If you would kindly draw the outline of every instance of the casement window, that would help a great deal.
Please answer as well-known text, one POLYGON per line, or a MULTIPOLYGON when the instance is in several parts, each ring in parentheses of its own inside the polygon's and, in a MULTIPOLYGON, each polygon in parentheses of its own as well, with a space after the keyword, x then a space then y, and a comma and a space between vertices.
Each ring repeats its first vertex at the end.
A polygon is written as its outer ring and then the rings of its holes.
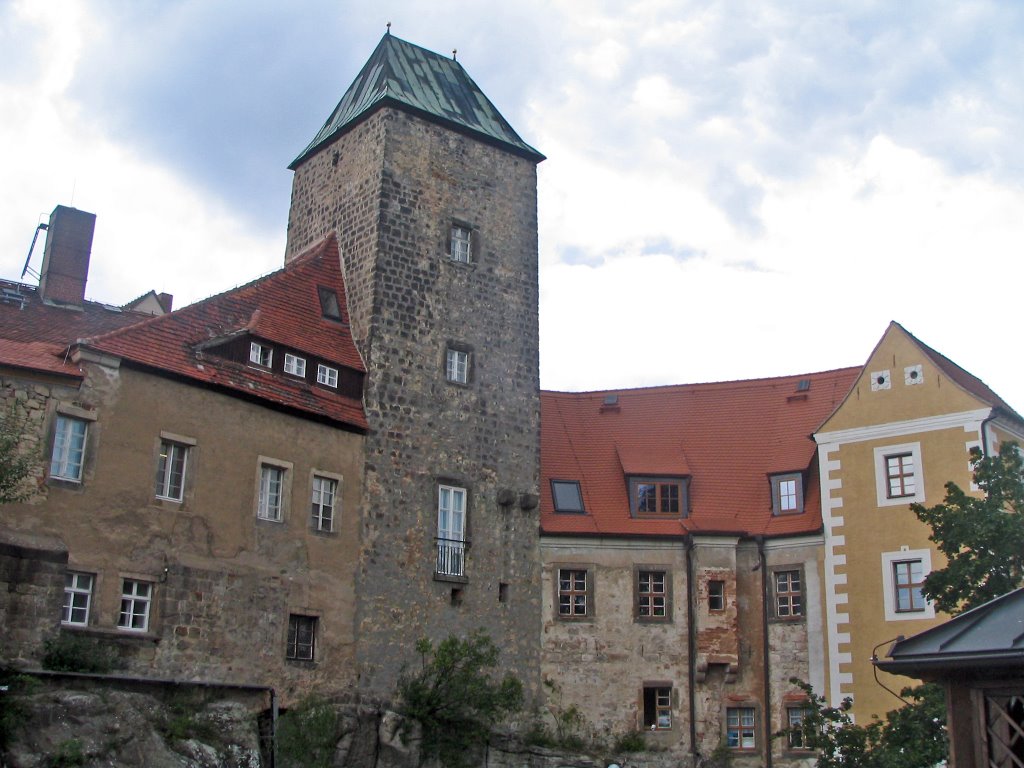
POLYGON ((465 555, 466 497, 467 493, 465 488, 443 485, 439 485, 438 496, 436 573, 440 575, 461 577, 465 575, 465 555))
POLYGON ((804 613, 802 575, 799 569, 791 570, 776 570, 772 572, 773 605, 775 618, 784 619, 794 619, 802 617, 804 613))
POLYGON ((452 224, 450 231, 450 247, 449 252, 450 258, 454 261, 464 263, 469 263, 471 258, 472 247, 472 233, 470 228, 464 225, 458 224, 452 224))
POLYGON ((318 364, 317 379, 317 383, 333 388, 337 388, 338 384, 338 369, 333 367, 322 364, 318 364))
POLYGON ((923 563, 920 559, 897 560, 892 563, 893 575, 894 603, 897 613, 923 612, 925 608, 925 601, 922 590, 925 577, 923 563))
POLYGON ((122 592, 121 605, 118 623, 118 628, 126 631, 139 632, 148 632, 149 626, 153 587, 153 583, 124 578, 122 592))
POLYGON ((786 707, 787 745, 790 750, 805 750, 810 749, 806 744, 803 729, 803 723, 810 713, 810 708, 805 705, 790 705, 786 707))
POLYGON ((882 553, 881 560, 883 591, 883 602, 886 621, 899 621, 935 618, 934 604, 925 599, 922 589, 925 580, 931 569, 931 551, 927 549, 911 550, 908 546, 896 551, 882 553))
POLYGON ((188 446, 167 440, 161 440, 158 457, 155 484, 155 494, 156 498, 179 502, 183 500, 185 478, 187 467, 189 450, 188 446))
POLYGON ((56 420, 53 450, 50 467, 50 477, 58 479, 76 482, 81 482, 82 476, 87 430, 87 421, 63 415, 58 415, 56 420))
POLYGON ((311 502, 312 518, 312 525, 314 530, 328 532, 333 530, 334 524, 336 499, 338 483, 336 479, 314 475, 312 481, 312 498, 311 502))
POLYGON ((770 478, 771 484, 773 515, 797 514, 803 512, 803 499, 802 476, 798 472, 789 474, 775 475, 770 478))
POLYGON ((925 499, 921 457, 921 448, 919 442, 873 448, 874 455, 878 506, 894 506, 912 503, 924 503, 925 499))
POLYGON ((61 621, 64 625, 88 626, 91 601, 94 586, 94 576, 91 574, 75 572, 67 572, 65 576, 64 598, 61 621))
POLYGON ((273 358, 273 352, 272 348, 266 345, 251 341, 249 358, 250 362, 265 367, 271 367, 273 358))
POLYGON ((290 614, 289 619, 286 652, 286 658, 290 660, 305 661, 315 661, 315 649, 316 641, 317 617, 297 614, 290 614))
POLYGON ((664 570, 642 570, 636 570, 636 618, 641 621, 668 621, 671 617, 671 607, 669 591, 669 573, 664 570))
POLYGON ((285 353, 284 360, 284 372, 297 377, 304 378, 306 374, 306 362, 305 358, 289 353, 285 353))
POLYGON ((631 513, 634 517, 665 516, 677 517, 686 514, 685 480, 677 478, 656 478, 634 477, 629 480, 631 513))
POLYGON ((318 286, 318 293, 323 317, 329 319, 339 321, 343 320, 338 299, 337 294, 334 290, 323 286, 318 286))
POLYGON ((267 464, 263 464, 260 468, 258 507, 257 514, 260 519, 278 522, 282 521, 283 511, 285 468, 267 464))
POLYGON ((726 746, 732 749, 756 749, 756 707, 727 707, 726 712, 726 746))
POLYGON ((450 382, 461 384, 467 384, 469 380, 469 370, 470 352, 456 349, 448 347, 446 351, 446 379, 450 382))
POLYGON ((668 685, 656 684, 658 685, 645 685, 643 689, 643 713, 645 730, 668 730, 672 728, 672 687, 668 685))
POLYGON ((723 611, 725 608, 725 582, 721 580, 708 580, 708 609, 711 611, 723 611))
POLYGON ((584 508, 579 481, 552 480, 551 485, 554 508, 555 512, 562 513, 584 513, 584 508))
POLYGON ((592 584, 589 570, 581 568, 560 568, 558 572, 557 595, 559 617, 565 619, 585 618, 592 615, 593 610, 592 601, 592 584))

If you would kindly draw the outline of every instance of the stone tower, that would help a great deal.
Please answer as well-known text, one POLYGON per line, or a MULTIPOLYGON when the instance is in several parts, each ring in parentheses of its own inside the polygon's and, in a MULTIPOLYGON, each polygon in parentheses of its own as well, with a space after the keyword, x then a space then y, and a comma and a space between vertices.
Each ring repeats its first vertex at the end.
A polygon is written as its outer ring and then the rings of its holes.
POLYGON ((386 34, 319 133, 295 161, 286 259, 334 231, 340 243, 353 336, 367 366, 364 400, 369 423, 362 509, 345 512, 361 515, 361 558, 357 581, 356 653, 362 690, 383 697, 390 695, 401 666, 420 662, 413 645, 421 636, 435 640, 484 628, 501 648, 501 663, 534 691, 539 681, 540 572, 538 548, 539 417, 536 167, 544 156, 523 142, 457 62, 386 34))

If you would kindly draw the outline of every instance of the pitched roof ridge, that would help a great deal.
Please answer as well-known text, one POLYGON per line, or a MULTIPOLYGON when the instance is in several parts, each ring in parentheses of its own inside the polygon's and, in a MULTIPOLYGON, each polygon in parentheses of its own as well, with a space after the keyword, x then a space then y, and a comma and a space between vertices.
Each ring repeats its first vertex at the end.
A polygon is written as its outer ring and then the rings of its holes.
POLYGON ((664 391, 676 391, 706 387, 711 388, 722 388, 747 385, 751 386, 804 378, 846 374, 861 370, 864 366, 847 366, 827 370, 756 378, 657 385, 634 387, 613 388, 594 390, 572 391, 551 390, 541 389, 542 395, 566 396, 571 397, 575 396, 636 393, 640 394, 664 391))

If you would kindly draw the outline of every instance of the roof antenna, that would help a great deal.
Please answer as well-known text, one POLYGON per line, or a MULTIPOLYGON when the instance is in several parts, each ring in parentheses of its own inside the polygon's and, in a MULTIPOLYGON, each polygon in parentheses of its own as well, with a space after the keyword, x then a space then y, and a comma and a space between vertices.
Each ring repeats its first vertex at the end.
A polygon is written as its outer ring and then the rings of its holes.
POLYGON ((457 49, 453 49, 452 54, 453 61, 456 60, 457 60, 457 49))
POLYGON ((386 24, 386 35, 390 34, 391 23, 389 20, 386 24))

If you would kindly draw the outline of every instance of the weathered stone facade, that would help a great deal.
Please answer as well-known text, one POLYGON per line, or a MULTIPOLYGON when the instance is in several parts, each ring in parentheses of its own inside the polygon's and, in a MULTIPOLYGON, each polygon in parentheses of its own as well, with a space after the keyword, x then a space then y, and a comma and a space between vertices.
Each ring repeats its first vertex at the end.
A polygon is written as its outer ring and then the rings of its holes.
POLYGON ((358 582, 358 662, 364 688, 384 692, 391 690, 418 637, 439 638, 483 628, 502 645, 502 661, 536 692, 540 657, 536 640, 540 602, 536 504, 539 462, 536 170, 534 161, 397 109, 382 108, 296 167, 289 227, 289 256, 334 230, 341 246, 353 333, 368 370, 364 401, 370 432, 366 439, 365 487, 358 582), (467 489, 465 569, 462 576, 436 576, 439 485, 467 489), (449 237, 453 221, 472 227, 472 254, 467 264, 449 258, 449 237), (452 346, 469 353, 468 382, 446 381, 445 351, 452 346))

